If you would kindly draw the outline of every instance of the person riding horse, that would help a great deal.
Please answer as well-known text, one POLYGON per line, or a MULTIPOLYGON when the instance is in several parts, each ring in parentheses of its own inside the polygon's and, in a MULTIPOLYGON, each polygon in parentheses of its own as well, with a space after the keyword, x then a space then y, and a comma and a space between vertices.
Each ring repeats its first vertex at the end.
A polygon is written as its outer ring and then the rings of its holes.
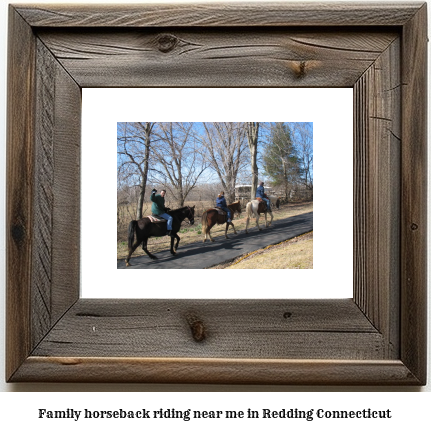
POLYGON ((260 182, 259 185, 259 186, 256 191, 256 198, 260 198, 266 203, 268 211, 271 212, 271 205, 270 201, 267 197, 264 191, 264 182, 260 182))
POLYGON ((216 207, 218 207, 220 208, 227 213, 228 220, 227 221, 229 224, 232 220, 231 219, 231 213, 228 207, 224 196, 224 191, 221 191, 216 200, 216 207))
POLYGON ((167 230, 166 235, 171 236, 172 227, 172 223, 173 217, 166 213, 171 209, 165 207, 165 200, 164 198, 166 194, 166 190, 162 190, 160 193, 156 195, 157 191, 156 189, 151 190, 150 200, 152 201, 152 205, 151 209, 153 216, 157 216, 167 220, 167 230))

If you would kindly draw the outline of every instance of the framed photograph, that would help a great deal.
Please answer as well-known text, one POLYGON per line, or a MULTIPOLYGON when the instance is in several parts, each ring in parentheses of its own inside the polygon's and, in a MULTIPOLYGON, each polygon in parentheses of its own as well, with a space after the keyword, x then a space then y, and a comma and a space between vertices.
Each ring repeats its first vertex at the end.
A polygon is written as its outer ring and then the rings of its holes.
MULTIPOLYGON (((276 3, 120 5, 10 5, 9 12, 7 129, 7 263, 6 378, 7 382, 115 382, 322 385, 426 385, 427 211, 427 18, 426 3, 276 3), (82 92, 88 88, 169 89, 221 88, 225 89, 350 88, 353 92, 353 206, 353 279, 345 282, 353 285, 352 298, 119 298, 82 298, 81 197, 85 183, 81 183, 82 151, 82 92)), ((331 277, 320 280, 323 288, 331 283, 331 277)), ((335 260, 329 273, 340 271, 335 260)), ((327 228, 337 230, 336 222, 327 228)))
MULTIPOLYGON (((156 298, 257 299, 293 299, 352 298, 353 289, 353 88, 152 88, 115 89, 85 88, 82 92, 82 131, 81 174, 83 187, 81 191, 81 298, 156 298), (258 221, 263 232, 257 232, 255 219, 249 219, 249 234, 245 233, 247 214, 246 205, 250 200, 250 186, 235 187, 236 197, 228 196, 229 188, 224 186, 227 203, 241 202, 241 214, 235 212, 232 226, 228 230, 228 239, 224 238, 225 225, 214 226, 210 232, 214 238, 203 243, 202 214, 215 205, 221 182, 229 183, 223 174, 220 178, 202 163, 204 156, 199 146, 215 145, 215 152, 225 148, 218 141, 204 142, 207 132, 238 134, 236 144, 242 151, 237 161, 242 168, 241 177, 250 175, 250 161, 244 127, 249 118, 259 118, 259 150, 263 157, 270 142, 270 134, 282 124, 294 133, 297 146, 298 161, 308 158, 314 142, 312 192, 304 186, 305 178, 301 176, 293 187, 293 175, 289 176, 289 183, 279 186, 281 204, 273 206, 274 222, 266 229, 263 214, 258 221), (150 144, 153 152, 142 206, 144 215, 151 213, 151 188, 167 188, 166 207, 177 208, 184 206, 171 198, 179 190, 178 183, 159 186, 164 174, 179 179, 177 163, 160 166, 159 157, 172 159, 172 149, 159 136, 163 128, 172 127, 172 131, 188 128, 188 140, 181 151, 188 155, 181 160, 182 178, 190 177, 182 183, 183 190, 197 184, 187 195, 184 205, 194 207, 194 225, 183 223, 179 233, 180 243, 175 256, 170 255, 170 237, 150 237, 147 249, 158 258, 152 261, 139 246, 132 254, 129 267, 126 262, 130 220, 141 218, 136 215, 141 188, 137 189, 136 184, 141 184, 140 171, 125 163, 142 154, 142 118, 153 120, 151 124, 153 137, 150 144), (334 230, 326 228, 334 221, 334 211, 328 211, 327 191, 333 189, 335 183, 342 216, 337 216, 337 231, 344 233, 336 238, 337 248, 342 250, 336 259, 339 272, 331 271, 335 256, 328 254, 325 244, 334 243, 334 230), (296 253, 291 258, 273 259, 256 266, 254 258, 261 259, 263 254, 253 252, 263 249, 279 253, 283 244, 276 248, 270 246, 298 236, 301 257, 296 253), (254 254, 230 267, 244 270, 231 272, 225 282, 208 274, 205 268, 224 267, 231 258, 236 260, 250 253, 254 254), (97 219, 97 228, 104 235, 98 235, 96 252, 94 246, 94 214, 101 214, 97 219), (296 188, 286 205, 286 187, 296 188), (337 169, 327 169, 334 160, 334 155, 344 163, 337 163, 337 169), (319 280, 331 278, 331 283, 323 288, 319 280), (155 288, 151 280, 158 278, 165 280, 155 288), (167 270, 163 275, 141 270, 167 270), (275 269, 270 278, 267 273, 268 268, 275 269), (287 273, 277 268, 301 268, 291 269, 287 273), (95 165, 98 177, 94 181, 95 165), (289 281, 279 283, 279 277, 289 281), (199 181, 191 178, 200 174, 199 181), (103 152, 103 163, 98 162, 103 152)), ((263 172, 264 163, 260 162, 259 172, 263 172)), ((222 166, 228 172, 226 160, 222 166)), ((242 185, 249 182, 236 180, 242 185)))

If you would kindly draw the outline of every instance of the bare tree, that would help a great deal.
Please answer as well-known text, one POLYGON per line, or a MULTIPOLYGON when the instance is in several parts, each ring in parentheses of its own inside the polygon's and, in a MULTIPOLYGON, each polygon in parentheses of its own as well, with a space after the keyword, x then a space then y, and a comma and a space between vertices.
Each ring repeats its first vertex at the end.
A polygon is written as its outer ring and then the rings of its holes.
POLYGON ((118 178, 131 179, 135 181, 135 185, 139 186, 139 192, 136 213, 137 220, 143 217, 143 206, 148 175, 149 168, 150 150, 152 142, 152 132, 155 123, 147 122, 139 122, 129 123, 118 123, 117 128, 117 152, 119 156, 119 161, 117 166, 118 172, 118 178))
POLYGON ((298 122, 296 123, 291 123, 290 122, 298 153, 298 157, 301 163, 302 179, 304 185, 307 190, 313 190, 313 125, 309 122, 298 122))
POLYGON ((204 157, 219 177, 222 187, 226 194, 228 203, 235 201, 235 187, 238 174, 245 164, 246 140, 246 132, 243 123, 223 122, 215 122, 211 123, 203 123, 204 135, 201 140, 204 157))
POLYGON ((259 122, 246 122, 246 130, 248 141, 249 151, 250 149, 251 164, 252 182, 251 199, 254 199, 256 195, 256 191, 258 183, 258 174, 259 176, 257 161, 258 148, 259 132, 259 122))
POLYGON ((160 180, 173 196, 180 206, 183 206, 186 199, 191 190, 195 187, 200 176, 205 170, 207 166, 201 159, 197 148, 198 142, 194 132, 194 123, 171 123, 158 123, 158 128, 157 133, 159 140, 158 144, 152 147, 157 161, 153 169, 158 175, 160 180))

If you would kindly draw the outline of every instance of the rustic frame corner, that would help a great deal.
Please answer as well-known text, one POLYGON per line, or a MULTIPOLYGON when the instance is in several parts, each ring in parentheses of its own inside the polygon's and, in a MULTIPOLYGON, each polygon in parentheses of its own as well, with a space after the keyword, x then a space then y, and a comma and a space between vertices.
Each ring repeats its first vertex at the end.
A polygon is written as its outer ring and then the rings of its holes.
POLYGON ((311 3, 164 5, 29 5, 11 5, 9 11, 7 138, 7 292, 6 379, 10 382, 50 381, 57 382, 134 382, 359 385, 426 385, 426 357, 427 119, 427 15, 425 3, 378 4, 350 3, 311 3), (352 87, 354 91, 354 245, 354 299, 339 300, 92 300, 79 298, 79 234, 81 89, 85 87, 268 86, 278 87, 352 87), (193 325, 198 321, 207 335, 199 343, 193 336, 193 325))

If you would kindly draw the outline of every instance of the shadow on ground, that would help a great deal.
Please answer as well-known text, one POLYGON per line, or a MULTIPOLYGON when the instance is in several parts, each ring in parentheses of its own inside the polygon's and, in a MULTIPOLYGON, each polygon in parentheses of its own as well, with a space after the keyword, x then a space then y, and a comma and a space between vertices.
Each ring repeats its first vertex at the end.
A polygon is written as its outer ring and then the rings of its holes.
POLYGON ((261 231, 254 228, 247 234, 243 230, 236 235, 232 233, 229 234, 229 240, 218 236, 214 243, 203 243, 201 238, 199 242, 186 245, 181 248, 181 242, 176 256, 172 256, 168 250, 156 253, 158 260, 151 260, 147 255, 130 258, 130 262, 131 266, 127 267, 123 259, 117 261, 117 269, 203 269, 234 259, 239 256, 295 237, 302 234, 313 230, 313 212, 312 212, 273 222, 272 226, 261 231))

